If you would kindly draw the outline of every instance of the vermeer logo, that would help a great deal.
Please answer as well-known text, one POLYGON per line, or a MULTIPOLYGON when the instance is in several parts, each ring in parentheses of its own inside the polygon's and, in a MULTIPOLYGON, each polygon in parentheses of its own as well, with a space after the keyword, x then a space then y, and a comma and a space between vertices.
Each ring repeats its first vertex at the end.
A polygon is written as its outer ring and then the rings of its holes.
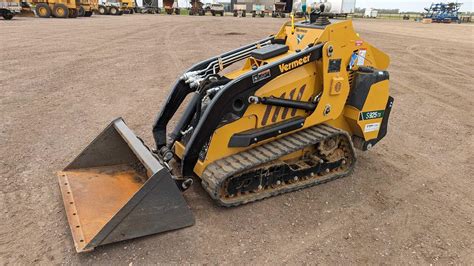
POLYGON ((300 42, 301 42, 305 35, 303 34, 297 34, 296 37, 298 45, 300 42))
POLYGON ((309 62, 311 54, 294 61, 287 64, 280 64, 279 67, 281 73, 283 73, 291 70, 309 62))

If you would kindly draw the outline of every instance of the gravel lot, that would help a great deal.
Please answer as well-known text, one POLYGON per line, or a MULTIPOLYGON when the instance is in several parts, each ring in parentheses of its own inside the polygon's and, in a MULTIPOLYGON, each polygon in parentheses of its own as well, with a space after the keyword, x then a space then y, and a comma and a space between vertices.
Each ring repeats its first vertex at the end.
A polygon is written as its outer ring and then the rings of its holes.
POLYGON ((18 17, 11 21, 0 20, 0 151, 0 264, 17 263, 145 264, 154 263, 264 263, 271 264, 300 263, 341 264, 474 264, 473 240, 474 236, 473 130, 474 34, 472 25, 426 25, 410 21, 356 20, 354 25, 361 36, 391 56, 391 93, 395 100, 388 136, 370 152, 358 152, 358 164, 352 176, 323 185, 237 208, 225 209, 216 206, 198 184, 184 194, 196 217, 197 225, 181 230, 101 247, 89 254, 76 254, 63 208, 55 172, 61 169, 115 117, 123 116, 130 127, 148 143, 152 144, 151 125, 174 80, 190 65, 211 56, 237 47, 276 32, 285 20, 268 18, 198 17, 135 14, 118 17, 108 16, 60 20, 18 17))

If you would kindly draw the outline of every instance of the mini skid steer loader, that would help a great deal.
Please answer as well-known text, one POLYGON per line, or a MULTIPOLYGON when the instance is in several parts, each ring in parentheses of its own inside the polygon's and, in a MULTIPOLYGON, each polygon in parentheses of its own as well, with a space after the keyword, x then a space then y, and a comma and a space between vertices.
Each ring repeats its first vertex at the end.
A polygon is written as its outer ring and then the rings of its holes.
POLYGON ((393 98, 389 96, 388 56, 360 38, 350 21, 331 22, 325 17, 311 16, 311 21, 289 22, 283 25, 277 34, 229 52, 211 58, 194 65, 177 80, 153 126, 153 135, 157 146, 151 150, 129 129, 121 118, 115 120, 74 160, 58 176, 66 211, 77 252, 89 251, 100 245, 194 225, 194 218, 181 193, 197 179, 218 205, 229 207, 248 203, 330 181, 351 174, 356 161, 354 147, 366 151, 380 141, 386 134, 393 98), (173 131, 167 136, 167 125, 187 96, 191 99, 173 131), (240 62, 242 67, 232 72, 226 68, 240 62), (180 167, 169 167, 170 160, 180 167))

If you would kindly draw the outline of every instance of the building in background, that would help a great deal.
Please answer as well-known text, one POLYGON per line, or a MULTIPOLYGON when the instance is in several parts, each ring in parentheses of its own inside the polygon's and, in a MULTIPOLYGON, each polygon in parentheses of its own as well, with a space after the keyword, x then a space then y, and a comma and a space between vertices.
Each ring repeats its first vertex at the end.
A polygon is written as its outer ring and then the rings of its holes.
POLYGON ((377 18, 378 14, 378 10, 377 10, 373 8, 366 8, 364 13, 364 17, 369 18, 377 18))

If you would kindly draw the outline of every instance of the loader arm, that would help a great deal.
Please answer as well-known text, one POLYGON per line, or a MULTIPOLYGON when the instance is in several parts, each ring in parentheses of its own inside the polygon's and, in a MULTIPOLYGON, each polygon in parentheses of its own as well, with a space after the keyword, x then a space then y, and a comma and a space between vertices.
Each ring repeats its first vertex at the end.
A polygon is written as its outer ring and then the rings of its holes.
MULTIPOLYGON (((163 147, 167 145, 167 130, 166 128, 169 122, 185 99, 188 94, 196 90, 191 83, 186 83, 185 79, 190 77, 182 76, 173 86, 171 92, 168 96, 166 103, 157 117, 153 126, 153 135, 158 152, 163 147)), ((211 73, 215 74, 218 70, 219 64, 223 67, 225 67, 224 63, 230 65, 238 61, 232 56, 242 54, 242 56, 238 56, 239 61, 249 56, 250 56, 250 51, 258 48, 264 43, 275 40, 273 36, 272 36, 256 42, 208 59, 196 64, 187 70, 185 73, 197 73, 204 75, 211 73), (223 62, 227 57, 229 62, 223 62)), ((167 146, 172 147, 174 140, 167 146)))

